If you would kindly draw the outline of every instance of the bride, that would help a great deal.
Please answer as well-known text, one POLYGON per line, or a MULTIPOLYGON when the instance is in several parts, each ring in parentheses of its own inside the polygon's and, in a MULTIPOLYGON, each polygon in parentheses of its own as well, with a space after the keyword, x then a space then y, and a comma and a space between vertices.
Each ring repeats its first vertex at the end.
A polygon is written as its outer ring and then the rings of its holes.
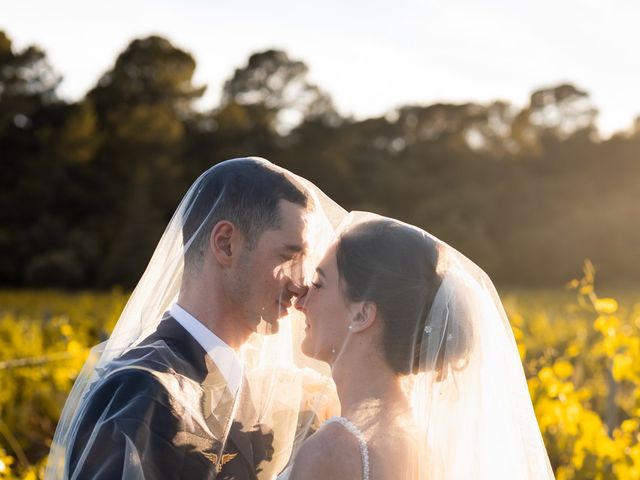
POLYGON ((308 291, 296 304, 304 314, 306 327, 302 348, 304 354, 330 364, 341 406, 341 416, 331 418, 302 444, 289 470, 279 478, 315 480, 320 479, 546 479, 554 477, 535 417, 513 334, 495 288, 484 272, 456 250, 418 228, 390 219, 366 213, 353 213, 348 216, 335 240, 319 263, 308 291))

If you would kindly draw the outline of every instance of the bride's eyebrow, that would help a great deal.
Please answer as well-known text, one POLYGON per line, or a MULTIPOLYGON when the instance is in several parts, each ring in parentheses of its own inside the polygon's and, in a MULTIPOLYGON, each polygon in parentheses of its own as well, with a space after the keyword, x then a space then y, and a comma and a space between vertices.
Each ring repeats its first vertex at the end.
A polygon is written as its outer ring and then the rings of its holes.
POLYGON ((322 277, 326 279, 326 275, 324 271, 319 267, 316 268, 316 272, 318 272, 322 277))

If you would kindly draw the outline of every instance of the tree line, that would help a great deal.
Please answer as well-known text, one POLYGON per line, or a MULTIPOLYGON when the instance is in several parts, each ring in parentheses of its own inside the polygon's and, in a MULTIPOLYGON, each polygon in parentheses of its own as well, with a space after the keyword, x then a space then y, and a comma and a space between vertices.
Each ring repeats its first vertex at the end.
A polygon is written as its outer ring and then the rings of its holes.
POLYGON ((311 180, 347 209, 371 210, 421 226, 471 257, 502 285, 556 285, 574 277, 587 257, 599 267, 601 281, 640 281, 640 121, 604 141, 596 128, 597 110, 588 93, 569 83, 533 91, 527 106, 519 108, 507 102, 416 105, 402 106, 380 117, 357 120, 338 113, 328 92, 308 79, 308 65, 277 49, 257 52, 229 75, 216 108, 204 112, 193 105, 206 89, 192 80, 196 62, 190 53, 157 36, 134 39, 80 101, 65 101, 56 94, 61 79, 41 48, 33 46, 17 51, 6 34, 0 31, 0 285, 108 288, 114 285, 133 286, 140 276, 162 232, 186 189, 201 172, 218 162, 235 156, 260 155, 311 180))

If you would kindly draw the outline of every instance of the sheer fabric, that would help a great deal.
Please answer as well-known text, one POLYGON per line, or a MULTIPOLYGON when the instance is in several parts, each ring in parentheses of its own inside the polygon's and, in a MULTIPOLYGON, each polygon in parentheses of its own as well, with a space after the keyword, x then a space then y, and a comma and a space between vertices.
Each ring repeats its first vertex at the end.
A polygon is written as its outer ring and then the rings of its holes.
POLYGON ((212 194, 205 184, 221 169, 240 164, 251 175, 254 168, 266 168, 285 178, 308 197, 305 236, 307 254, 283 265, 278 273, 306 283, 315 254, 326 248, 345 212, 311 183, 259 157, 224 161, 203 174, 188 190, 168 225, 143 275, 128 301, 109 339, 92 350, 67 400, 54 437, 45 478, 214 478, 225 467, 233 474, 234 464, 241 460, 260 478, 274 478, 287 464, 296 443, 304 440, 307 431, 335 410, 335 397, 325 391, 332 386, 329 380, 304 364, 294 346, 299 312, 281 305, 277 320, 261 321, 256 332, 237 353, 243 367, 224 371, 170 315, 169 310, 177 299, 185 270, 185 255, 193 248, 198 234, 218 212, 228 192, 224 187, 212 194), (196 204, 207 205, 208 211, 196 208, 196 204))
MULTIPOLYGON (((397 374, 409 408, 406 422, 385 421, 385 412, 379 409, 374 398, 363 404, 350 420, 362 431, 372 455, 370 478, 419 479, 550 479, 554 477, 534 412, 515 339, 497 291, 486 273, 458 251, 427 232, 399 221, 364 212, 352 212, 344 220, 316 275, 323 293, 329 286, 325 282, 338 281, 341 297, 331 304, 343 302, 347 312, 368 302, 376 304, 377 320, 383 323, 381 339, 372 343, 369 354, 373 357, 380 354, 397 374), (326 266, 333 257, 340 277, 330 281, 326 266), (393 474, 388 477, 375 470, 378 464, 391 462, 393 474), (376 445, 391 445, 382 453, 376 445), (394 450, 399 444, 406 445, 402 452, 394 450), (381 437, 391 437, 391 442, 379 442, 381 437)), ((311 291, 306 299, 306 313, 320 318, 309 319, 311 336, 306 350, 311 357, 329 358, 334 373, 342 368, 341 362, 353 361, 353 350, 361 348, 362 336, 350 328, 358 323, 358 315, 353 312, 348 328, 326 315, 331 307, 314 302, 311 291), (322 339, 335 338, 337 330, 343 334, 337 345, 322 339), (330 322, 332 332, 326 331, 330 322)), ((372 361, 364 368, 376 369, 376 362, 372 361)))

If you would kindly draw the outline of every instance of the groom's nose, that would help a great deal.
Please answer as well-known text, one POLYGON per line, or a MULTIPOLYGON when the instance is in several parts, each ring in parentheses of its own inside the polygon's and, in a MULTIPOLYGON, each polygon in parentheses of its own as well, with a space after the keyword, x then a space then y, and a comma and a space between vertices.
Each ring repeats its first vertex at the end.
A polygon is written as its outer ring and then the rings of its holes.
POLYGON ((304 296, 305 296, 308 290, 308 287, 301 283, 300 284, 293 282, 291 282, 288 289, 290 293, 299 299, 304 296))
POLYGON ((308 286, 300 285, 295 288, 297 288, 297 293, 295 293, 296 299, 294 300, 294 304, 295 308, 301 311, 304 311, 304 306, 306 302, 306 296, 309 290, 308 286))

